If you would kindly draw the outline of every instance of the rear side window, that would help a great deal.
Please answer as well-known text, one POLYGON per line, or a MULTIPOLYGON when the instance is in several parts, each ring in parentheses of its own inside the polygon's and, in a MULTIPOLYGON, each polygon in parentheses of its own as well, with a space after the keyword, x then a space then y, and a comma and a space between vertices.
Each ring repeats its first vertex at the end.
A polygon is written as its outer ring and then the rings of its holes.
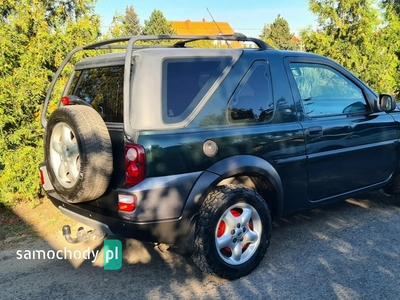
POLYGON ((230 123, 237 123, 241 124, 252 123, 262 123, 270 121, 273 115, 273 105, 271 89, 267 75, 268 70, 266 62, 255 62, 247 73, 232 97, 228 105, 228 115, 230 123))
POLYGON ((187 59, 183 58, 175 59, 166 59, 163 63, 163 83, 162 92, 163 102, 162 106, 163 112, 163 119, 165 123, 175 123, 180 122, 187 118, 215 82, 221 75, 232 59, 229 56, 225 58, 193 58, 187 59))
POLYGON ((113 66, 111 67, 105 67, 81 70, 76 72, 70 88, 69 95, 76 95, 86 102, 92 105, 95 110, 100 114, 105 122, 123 122, 123 86, 124 66, 113 66))

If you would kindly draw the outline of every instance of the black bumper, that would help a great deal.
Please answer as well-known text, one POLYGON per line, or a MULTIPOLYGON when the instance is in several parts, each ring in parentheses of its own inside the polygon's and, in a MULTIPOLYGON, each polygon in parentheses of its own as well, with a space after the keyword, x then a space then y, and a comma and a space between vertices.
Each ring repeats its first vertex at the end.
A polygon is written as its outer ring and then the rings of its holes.
POLYGON ((67 203, 53 196, 48 191, 48 196, 52 203, 57 207, 66 215, 86 225, 103 231, 110 235, 117 235, 124 238, 132 238, 143 241, 162 243, 175 245, 181 251, 186 254, 192 252, 192 244, 188 241, 192 240, 191 234, 194 223, 189 220, 182 219, 166 220, 155 222, 146 222, 140 223, 120 219, 117 212, 107 210, 84 203, 74 204, 67 203))

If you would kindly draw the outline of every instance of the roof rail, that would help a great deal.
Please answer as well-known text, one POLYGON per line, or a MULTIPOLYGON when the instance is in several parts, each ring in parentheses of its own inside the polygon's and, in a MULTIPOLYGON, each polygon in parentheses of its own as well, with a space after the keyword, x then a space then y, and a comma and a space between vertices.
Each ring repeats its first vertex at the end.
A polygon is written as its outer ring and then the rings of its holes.
POLYGON ((214 40, 231 41, 252 42, 258 46, 260 50, 273 50, 274 48, 265 42, 259 39, 253 38, 249 38, 246 36, 240 33, 236 33, 232 35, 205 36, 197 37, 183 41, 175 43, 174 46, 177 47, 185 47, 186 43, 195 41, 200 40, 214 40))
POLYGON ((164 40, 181 40, 176 43, 172 46, 179 48, 184 47, 186 43, 192 42, 200 40, 234 41, 243 42, 252 42, 258 46, 262 50, 273 50, 274 48, 265 42, 259 39, 255 38, 250 38, 240 33, 236 33, 228 35, 205 35, 201 36, 191 35, 145 35, 129 36, 111 39, 84 46, 83 49, 106 49, 125 48, 128 46, 122 45, 111 45, 114 44, 124 42, 129 42, 133 45, 139 41, 164 40))

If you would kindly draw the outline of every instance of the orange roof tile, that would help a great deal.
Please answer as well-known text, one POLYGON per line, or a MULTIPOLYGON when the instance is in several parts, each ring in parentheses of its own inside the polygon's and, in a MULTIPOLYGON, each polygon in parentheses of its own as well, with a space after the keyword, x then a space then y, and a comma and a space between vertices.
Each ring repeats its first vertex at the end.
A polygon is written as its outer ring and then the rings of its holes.
POLYGON ((171 25, 178 35, 208 35, 229 34, 233 34, 234 32, 229 23, 225 22, 206 22, 203 18, 203 21, 199 22, 194 22, 190 20, 182 21, 171 21, 171 25))
MULTIPOLYGON (((233 34, 235 33, 231 26, 230 26, 228 22, 207 22, 203 19, 202 21, 198 22, 194 22, 190 20, 182 21, 170 21, 172 27, 176 32, 176 34, 181 35, 210 35, 229 34, 233 34)), ((243 48, 243 43, 234 41, 230 43, 233 48, 243 48)))
POLYGON ((302 41, 300 39, 295 36, 294 36, 290 39, 294 42, 299 43, 302 41))

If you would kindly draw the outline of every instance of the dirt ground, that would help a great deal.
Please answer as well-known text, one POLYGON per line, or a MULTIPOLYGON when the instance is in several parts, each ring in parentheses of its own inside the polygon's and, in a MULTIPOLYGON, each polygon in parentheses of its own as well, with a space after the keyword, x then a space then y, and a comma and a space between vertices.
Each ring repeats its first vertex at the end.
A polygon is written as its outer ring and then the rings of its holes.
POLYGON ((29 203, 21 203, 11 208, 7 207, 0 207, 0 250, 14 249, 32 239, 40 238, 56 242, 62 234, 61 229, 63 225, 68 224, 74 229, 79 227, 77 222, 65 216, 46 198, 41 204, 34 208, 33 209, 29 203))
POLYGON ((79 224, 65 217, 48 201, 33 209, 27 204, 21 204, 11 210, 0 208, 0 299, 231 299, 349 299, 400 299, 400 256, 399 252, 400 212, 399 200, 377 192, 361 194, 357 197, 282 219, 274 222, 271 243, 265 258, 254 272, 238 280, 230 281, 200 272, 190 260, 149 244, 130 239, 123 240, 123 265, 119 271, 104 271, 102 258, 94 263, 81 259, 64 260, 48 259, 18 260, 16 253, 19 249, 54 251, 65 247, 70 250, 91 248, 100 250, 99 257, 103 256, 102 242, 91 241, 76 245, 67 244, 60 231, 63 225, 70 224, 74 236, 79 224))

